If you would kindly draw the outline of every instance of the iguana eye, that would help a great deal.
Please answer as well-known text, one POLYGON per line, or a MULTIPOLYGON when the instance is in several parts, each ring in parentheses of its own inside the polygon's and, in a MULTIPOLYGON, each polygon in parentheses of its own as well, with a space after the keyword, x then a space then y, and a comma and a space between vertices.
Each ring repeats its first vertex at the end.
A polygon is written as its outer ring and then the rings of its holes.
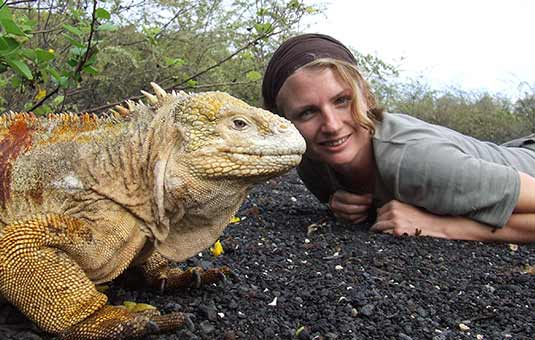
POLYGON ((239 118, 235 118, 233 121, 233 127, 238 130, 241 130, 247 127, 248 125, 248 123, 244 120, 239 118))

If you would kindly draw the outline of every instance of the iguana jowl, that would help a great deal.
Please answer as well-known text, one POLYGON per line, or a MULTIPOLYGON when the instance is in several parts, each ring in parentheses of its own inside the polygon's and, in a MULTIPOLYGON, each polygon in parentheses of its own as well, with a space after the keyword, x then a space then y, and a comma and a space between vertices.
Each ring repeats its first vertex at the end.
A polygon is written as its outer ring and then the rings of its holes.
MULTIPOLYGON (((126 338, 143 335, 157 328, 164 330, 182 326, 186 321, 184 314, 153 315, 132 313, 122 308, 106 305, 107 297, 95 289, 95 284, 112 280, 130 266, 139 264, 146 272, 146 277, 155 283, 164 278, 170 286, 179 286, 193 274, 167 271, 164 258, 181 261, 196 254, 216 240, 246 197, 249 188, 259 181, 282 174, 298 164, 305 149, 304 140, 289 122, 264 110, 252 107, 226 93, 212 92, 194 94, 168 93, 152 83, 156 95, 145 93, 149 104, 129 102, 128 108, 120 108, 104 118, 88 115, 57 114, 44 119, 28 114, 7 114, 0 117, 0 290, 1 294, 44 330, 70 339, 126 338)), ((210 281, 215 273, 205 273, 202 281, 210 281)))

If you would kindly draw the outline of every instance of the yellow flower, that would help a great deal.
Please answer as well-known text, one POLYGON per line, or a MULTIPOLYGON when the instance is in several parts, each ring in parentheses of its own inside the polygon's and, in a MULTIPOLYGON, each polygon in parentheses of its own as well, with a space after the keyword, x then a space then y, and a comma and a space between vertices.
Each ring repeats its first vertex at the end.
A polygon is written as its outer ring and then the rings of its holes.
POLYGON ((46 96, 47 92, 45 88, 39 88, 38 86, 38 90, 36 95, 35 96, 35 100, 40 100, 46 96))
POLYGON ((223 247, 219 239, 214 243, 213 247, 210 247, 210 250, 213 256, 219 256, 223 253, 224 253, 223 247))
POLYGON ((236 217, 231 218, 230 222, 231 224, 240 222, 241 221, 240 217, 234 216, 236 217))
POLYGON ((50 49, 52 48, 48 49, 48 52, 52 54, 55 52, 54 49, 50 49))

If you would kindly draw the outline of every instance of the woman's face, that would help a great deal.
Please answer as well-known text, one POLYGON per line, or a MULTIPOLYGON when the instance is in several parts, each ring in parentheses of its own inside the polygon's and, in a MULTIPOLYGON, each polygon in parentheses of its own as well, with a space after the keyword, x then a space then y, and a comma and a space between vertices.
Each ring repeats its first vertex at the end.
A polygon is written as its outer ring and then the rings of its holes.
POLYGON ((325 162, 333 167, 350 165, 359 159, 363 150, 369 149, 370 137, 369 131, 356 122, 352 114, 352 108, 353 92, 350 86, 344 83, 330 68, 314 69, 304 68, 297 71, 286 79, 277 96, 277 104, 279 111, 284 113, 286 117, 295 125, 307 142, 307 156, 325 162))

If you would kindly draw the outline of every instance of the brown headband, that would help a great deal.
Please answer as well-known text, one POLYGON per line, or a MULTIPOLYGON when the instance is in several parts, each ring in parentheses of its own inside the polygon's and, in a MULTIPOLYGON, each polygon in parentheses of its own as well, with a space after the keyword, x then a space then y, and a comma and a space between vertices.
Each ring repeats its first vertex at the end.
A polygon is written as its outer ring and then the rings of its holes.
POLYGON ((277 95, 285 81, 289 76, 299 68, 314 60, 321 58, 331 58, 348 62, 357 65, 356 60, 350 50, 339 41, 329 36, 321 34, 303 34, 291 38, 285 41, 274 53, 269 62, 264 75, 262 86, 262 94, 264 102, 264 108, 272 112, 277 113, 276 100, 277 95))

